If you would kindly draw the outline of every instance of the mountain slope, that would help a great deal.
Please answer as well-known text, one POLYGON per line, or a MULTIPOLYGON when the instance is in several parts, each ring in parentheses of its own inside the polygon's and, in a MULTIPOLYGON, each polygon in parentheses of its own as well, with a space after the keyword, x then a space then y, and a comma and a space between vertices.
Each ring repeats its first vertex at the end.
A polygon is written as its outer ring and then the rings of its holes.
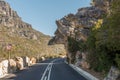
POLYGON ((35 56, 35 57, 39 55, 39 56, 47 54, 64 53, 65 51, 63 45, 48 46, 47 44, 48 42, 51 38, 50 36, 45 35, 42 33, 33 29, 31 25, 22 21, 22 19, 18 16, 17 12, 11 9, 9 4, 4 1, 1 0, 0 3, 0 56, 3 57, 9 57, 7 56, 8 50, 7 52, 6 47, 8 44, 12 44, 12 48, 10 52, 11 52, 12 56, 12 57, 17 56, 25 56, 23 55, 31 56, 35 56))

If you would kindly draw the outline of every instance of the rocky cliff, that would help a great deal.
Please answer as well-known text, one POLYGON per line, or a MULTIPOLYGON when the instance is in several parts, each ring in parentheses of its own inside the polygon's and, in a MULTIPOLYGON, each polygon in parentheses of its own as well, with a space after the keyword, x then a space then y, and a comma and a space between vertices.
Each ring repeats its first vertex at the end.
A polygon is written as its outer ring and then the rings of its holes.
MULTIPOLYGON (((12 36, 16 35, 30 39, 37 40, 38 36, 39 35, 35 34, 36 31, 32 29, 32 26, 30 24, 23 22, 19 16, 18 16, 17 12, 11 9, 9 4, 4 1, 0 1, 0 20, 1 30, 5 29, 10 31, 8 33, 12 36), (33 31, 30 31, 31 30, 33 31)), ((41 35, 43 35, 42 32, 41 35)))
MULTIPOLYGON (((91 27, 95 26, 98 21, 102 21, 102 17, 107 13, 109 12, 109 7, 108 7, 110 2, 109 1, 97 0, 93 0, 92 4, 91 2, 92 6, 90 7, 86 7, 78 9, 78 12, 75 14, 69 14, 61 19, 56 21, 56 23, 58 27, 55 33, 55 37, 51 40, 50 40, 49 44, 64 44, 67 52, 69 56, 67 57, 70 59, 71 62, 71 58, 70 56, 74 56, 69 53, 73 53, 69 50, 68 49, 69 45, 68 44, 69 40, 68 42, 68 37, 75 39, 75 41, 86 41, 90 33, 90 31, 91 27)), ((73 52, 76 54, 77 51, 73 52)))
MULTIPOLYGON (((105 76, 109 71, 108 77, 103 80, 118 80, 120 75, 120 66, 120 54, 119 42, 120 38, 119 35, 120 35, 119 31, 120 27, 119 25, 120 19, 119 12, 120 10, 119 5, 120 1, 118 0, 92 0, 91 7, 86 7, 78 9, 78 12, 75 14, 69 14, 61 19, 56 21, 57 26, 58 26, 56 31, 55 33, 55 37, 49 41, 49 42, 50 45, 55 44, 64 44, 67 52, 67 61, 83 68, 92 69, 98 72, 102 72, 105 76), (118 69, 114 69, 111 66, 117 66, 118 69), (111 70, 110 71, 110 66, 111 68, 111 70)), ((104 79, 99 79, 102 80, 104 79)))
POLYGON ((107 15, 105 14, 109 12, 109 8, 110 2, 112 0, 107 1, 109 0, 104 1, 102 0, 93 0, 92 4, 91 2, 92 6, 90 7, 86 7, 78 9, 78 12, 75 14, 69 14, 61 19, 56 21, 56 23, 58 27, 55 33, 55 37, 53 38, 53 42, 51 39, 50 43, 52 44, 56 43, 60 43, 64 44, 68 36, 75 38, 78 40, 86 40, 86 39, 89 34, 89 29, 94 26, 99 19, 103 19, 101 18, 105 15, 107 15))
POLYGON ((11 43, 12 47, 11 51, 10 51, 12 55, 11 55, 12 57, 17 56, 24 56, 22 55, 34 56, 38 57, 42 55, 49 54, 47 55, 52 55, 53 52, 53 54, 55 53, 59 53, 57 54, 61 53, 61 54, 65 52, 64 47, 63 45, 48 46, 47 44, 48 42, 51 38, 51 37, 33 29, 31 25, 23 21, 22 21, 21 17, 19 17, 16 11, 12 10, 9 4, 3 0, 0 0, 0 54, 1 58, 4 57, 8 57, 8 55, 6 53, 10 52, 6 50, 6 46, 11 43))
POLYGON ((89 54, 89 53, 86 48, 88 47, 85 45, 88 38, 90 34, 92 27, 94 27, 99 21, 100 25, 102 22, 102 18, 107 14, 105 13, 109 13, 109 6, 110 2, 109 1, 97 0, 93 0, 92 5, 91 7, 86 7, 78 9, 77 13, 75 14, 69 14, 61 19, 56 21, 56 23, 58 27, 55 33, 55 37, 51 40, 50 40, 49 44, 64 44, 67 52, 67 60, 69 63, 73 63, 84 68, 89 68, 90 66, 86 58, 88 57, 85 55, 89 54))

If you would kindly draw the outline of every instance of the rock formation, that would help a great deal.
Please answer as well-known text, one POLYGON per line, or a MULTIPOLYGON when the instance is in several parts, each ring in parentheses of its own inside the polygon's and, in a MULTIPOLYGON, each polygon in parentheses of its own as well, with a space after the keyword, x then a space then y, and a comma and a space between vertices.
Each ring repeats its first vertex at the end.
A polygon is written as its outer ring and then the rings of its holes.
MULTIPOLYGON (((75 42, 79 42, 84 43, 88 38, 90 34, 90 29, 95 26, 96 26, 96 23, 99 22, 102 24, 105 24, 102 21, 103 16, 109 16, 111 12, 110 8, 111 2, 114 0, 93 0, 92 5, 91 7, 86 7, 78 9, 78 12, 75 14, 70 14, 66 16, 61 19, 56 21, 57 27, 57 29, 55 33, 55 37, 49 41, 49 43, 50 45, 55 44, 64 44, 67 52, 67 60, 69 63, 73 63, 78 66, 80 66, 84 68, 88 68, 90 67, 89 63, 87 63, 86 59, 86 55, 90 53, 83 50, 77 50, 77 48, 78 47, 77 44, 73 45, 74 43, 75 42), (69 37, 72 41, 70 43, 69 41, 69 37), (73 46, 69 49, 69 46, 70 48, 72 44, 73 46), (73 51, 73 47, 75 50, 76 48, 76 50, 73 51), (71 49, 72 49, 71 51, 70 49, 71 49)), ((119 80, 120 78, 120 73, 119 69, 115 68, 116 67, 111 67, 111 68, 108 75, 105 79, 106 80, 119 80)))
POLYGON ((24 68, 23 59, 20 57, 16 57, 16 66, 18 70, 22 70, 24 68))
POLYGON ((36 58, 32 57, 30 60, 30 58, 26 56, 26 57, 21 58, 23 57, 16 57, 15 59, 5 60, 1 61, 0 64, 0 78, 9 73, 18 72, 16 71, 22 70, 26 67, 28 67, 34 65, 36 62, 36 58))
POLYGON ((31 34, 29 37, 27 31, 30 32, 27 30, 21 30, 26 28, 31 29, 32 29, 31 25, 22 21, 20 17, 18 16, 16 11, 14 11, 11 9, 9 4, 4 1, 0 1, 0 25, 3 26, 5 26, 10 29, 8 30, 11 32, 9 32, 12 36, 13 32, 14 34, 18 34, 22 36, 30 38, 31 35, 31 37, 35 35, 31 34), (19 33, 17 29, 22 29, 19 31, 19 33))
MULTIPOLYGON (((102 16, 106 14, 107 13, 109 13, 109 9, 110 1, 112 0, 105 0, 107 1, 99 0, 93 0, 92 5, 91 7, 86 7, 78 9, 78 12, 75 14, 69 14, 61 19, 56 21, 56 23, 58 27, 55 33, 55 37, 49 41, 49 44, 64 44, 67 52, 67 55, 70 63, 74 57, 75 59, 75 55, 71 55, 74 54, 78 53, 76 52, 78 51, 74 52, 75 53, 69 51, 68 49, 69 45, 68 47, 69 40, 68 42, 68 37, 75 39, 75 41, 82 41, 82 42, 86 41, 90 33, 90 31, 91 27, 95 26, 96 22, 102 19, 102 16)), ((84 59, 82 60, 84 65, 87 64, 85 60, 87 59, 84 59)), ((88 53, 86 52, 81 52, 84 53, 88 53)), ((88 67, 87 65, 86 67, 88 67)))
POLYGON ((17 65, 15 60, 11 59, 9 61, 8 72, 13 73, 11 72, 16 72, 17 66, 16 68, 17 65))

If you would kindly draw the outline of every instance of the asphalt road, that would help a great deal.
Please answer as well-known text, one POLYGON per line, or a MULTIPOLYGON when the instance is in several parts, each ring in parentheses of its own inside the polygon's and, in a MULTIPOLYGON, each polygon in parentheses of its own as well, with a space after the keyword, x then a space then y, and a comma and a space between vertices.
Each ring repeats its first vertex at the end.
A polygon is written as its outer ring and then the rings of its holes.
POLYGON ((0 79, 1 80, 86 80, 85 78, 80 75, 69 66, 68 64, 64 63, 64 59, 58 58, 60 59, 53 59, 47 60, 41 63, 37 63, 37 64, 26 69, 18 72, 14 74, 6 76, 6 78, 0 79))

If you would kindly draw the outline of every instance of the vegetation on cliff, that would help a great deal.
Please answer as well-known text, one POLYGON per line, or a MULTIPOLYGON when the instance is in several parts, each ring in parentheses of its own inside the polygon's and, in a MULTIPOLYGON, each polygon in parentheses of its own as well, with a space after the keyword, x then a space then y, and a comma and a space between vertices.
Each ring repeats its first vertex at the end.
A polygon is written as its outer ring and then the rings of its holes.
POLYGON ((119 16, 120 12, 120 7, 119 9, 120 5, 119 6, 120 2, 119 0, 113 0, 111 4, 110 3, 110 8, 109 8, 110 13, 108 14, 109 13, 104 14, 101 18, 96 21, 94 26, 89 29, 90 30, 90 34, 87 39, 86 41, 76 40, 75 38, 69 37, 68 38, 68 51, 74 56, 73 59, 74 60, 75 60, 75 56, 77 51, 82 51, 82 52, 86 51, 90 53, 87 56, 87 61, 90 65, 91 69, 94 69, 96 71, 105 73, 109 70, 111 66, 117 66, 120 70, 120 14, 119 16))
MULTIPOLYGON (((57 21, 57 23, 56 23, 58 27, 55 33, 55 37, 51 40, 51 43, 64 44, 67 52, 67 61, 81 67, 89 69, 87 68, 89 68, 98 72, 101 72, 105 74, 107 73, 111 66, 114 66, 120 69, 120 14, 120 0, 92 0, 92 6, 88 7, 80 8, 76 14, 70 14, 57 21)), ((110 76, 115 73, 113 73, 111 72, 110 76)))
POLYGON ((103 23, 104 24, 99 24, 99 21, 98 23, 99 25, 94 26, 91 30, 91 34, 88 39, 87 41, 88 45, 88 50, 90 53, 88 57, 88 61, 91 65, 91 68, 95 69, 95 70, 104 72, 108 72, 108 70, 109 70, 112 65, 113 67, 113 65, 118 67, 119 69, 120 67, 120 31, 119 33, 120 29, 120 14, 119 16, 120 12, 119 13, 120 9, 120 4, 119 6, 120 2, 119 0, 113 0, 112 4, 111 2, 110 12, 111 10, 110 14, 105 17, 104 16, 103 23), (93 29, 97 26, 99 26, 99 28, 95 29, 93 29))

